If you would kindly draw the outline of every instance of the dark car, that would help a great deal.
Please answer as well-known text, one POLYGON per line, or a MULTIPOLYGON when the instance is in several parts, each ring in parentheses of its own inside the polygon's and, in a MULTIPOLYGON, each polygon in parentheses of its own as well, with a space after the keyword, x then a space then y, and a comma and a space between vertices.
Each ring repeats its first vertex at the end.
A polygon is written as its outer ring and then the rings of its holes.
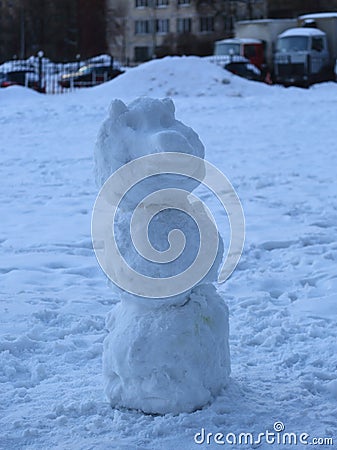
POLYGON ((108 66, 87 65, 82 67, 76 72, 63 75, 59 81, 60 86, 65 88, 78 87, 91 87, 102 83, 112 79, 123 73, 120 69, 118 69, 108 66))
POLYGON ((40 89, 39 80, 38 82, 38 77, 34 70, 15 70, 17 71, 12 71, 4 73, 0 73, 0 87, 2 88, 17 85, 23 86, 31 88, 40 92, 44 92, 44 89, 40 89))
POLYGON ((260 70, 255 66, 249 62, 243 61, 238 61, 240 62, 232 61, 234 62, 230 62, 224 66, 224 68, 234 74, 247 79, 257 81, 263 81, 263 76, 260 70))

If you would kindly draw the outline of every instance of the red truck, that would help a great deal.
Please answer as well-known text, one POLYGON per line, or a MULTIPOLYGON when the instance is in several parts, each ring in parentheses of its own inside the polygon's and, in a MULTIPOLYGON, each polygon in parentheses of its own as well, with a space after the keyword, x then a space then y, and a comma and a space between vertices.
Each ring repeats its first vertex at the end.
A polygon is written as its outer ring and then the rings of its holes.
POLYGON ((234 38, 232 39, 226 39, 215 42, 214 53, 214 57, 225 57, 232 61, 238 60, 242 57, 246 58, 251 63, 257 67, 262 68, 265 59, 264 54, 264 43, 260 40, 256 39, 244 38, 234 38))

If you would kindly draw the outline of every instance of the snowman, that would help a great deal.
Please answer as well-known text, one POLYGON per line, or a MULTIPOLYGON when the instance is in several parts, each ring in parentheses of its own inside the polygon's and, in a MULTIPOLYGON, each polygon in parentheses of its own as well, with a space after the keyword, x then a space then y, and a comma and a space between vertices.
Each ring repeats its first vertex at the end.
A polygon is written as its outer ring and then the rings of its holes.
MULTIPOLYGON (((119 197, 113 225, 107 228, 110 234, 112 226, 118 251, 112 252, 109 237, 101 245, 103 268, 113 281, 113 293, 117 301, 106 321, 108 334, 104 341, 103 360, 104 390, 112 406, 135 409, 152 414, 191 412, 210 403, 228 383, 230 372, 230 358, 228 340, 228 308, 214 286, 223 256, 223 243, 208 209, 193 193, 204 176, 204 147, 196 133, 175 118, 174 103, 169 99, 138 98, 127 106, 121 100, 114 100, 111 105, 109 115, 100 129, 95 150, 95 171, 97 184, 105 189, 109 198, 119 197), (111 174, 118 174, 114 185, 108 185, 111 174), (140 172, 148 175, 140 177, 140 172), (191 176, 182 176, 186 172, 191 176), (207 270, 201 270, 207 264, 207 270)), ((94 247, 97 254, 93 232, 94 247)))

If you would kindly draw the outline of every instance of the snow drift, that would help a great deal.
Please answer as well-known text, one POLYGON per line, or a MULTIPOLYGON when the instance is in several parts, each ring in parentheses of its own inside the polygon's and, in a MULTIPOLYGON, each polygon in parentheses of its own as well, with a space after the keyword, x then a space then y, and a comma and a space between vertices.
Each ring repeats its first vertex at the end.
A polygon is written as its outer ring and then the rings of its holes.
POLYGON ((270 94, 272 89, 264 84, 243 79, 225 70, 208 59, 194 56, 184 57, 175 56, 147 62, 136 67, 129 69, 123 74, 107 83, 94 88, 95 95, 103 94, 118 98, 126 98, 131 99, 136 97, 147 96, 160 98, 165 97, 197 97, 225 95, 238 96, 245 92, 250 93, 253 84, 255 92, 270 94))

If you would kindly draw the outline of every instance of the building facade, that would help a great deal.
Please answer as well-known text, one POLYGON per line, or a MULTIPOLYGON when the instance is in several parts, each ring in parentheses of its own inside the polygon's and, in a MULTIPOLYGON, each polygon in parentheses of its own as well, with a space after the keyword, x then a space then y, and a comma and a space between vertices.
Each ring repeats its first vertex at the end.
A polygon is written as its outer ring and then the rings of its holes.
POLYGON ((212 53, 214 40, 232 36, 235 21, 249 18, 253 19, 266 17, 266 0, 134 0, 107 0, 107 44, 111 54, 124 63, 136 63, 167 55, 181 55, 186 54, 207 55, 212 53))

